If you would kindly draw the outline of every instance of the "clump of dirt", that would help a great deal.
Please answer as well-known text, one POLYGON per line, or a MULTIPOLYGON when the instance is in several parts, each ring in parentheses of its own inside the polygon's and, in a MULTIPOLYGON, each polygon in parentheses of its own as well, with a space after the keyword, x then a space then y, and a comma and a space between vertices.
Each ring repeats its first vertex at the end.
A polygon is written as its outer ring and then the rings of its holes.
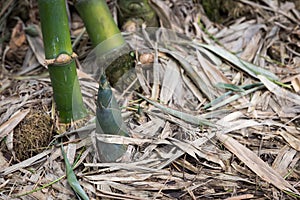
POLYGON ((44 112, 40 111, 31 111, 14 130, 14 137, 13 142, 15 154, 17 159, 21 161, 29 158, 40 153, 46 149, 53 137, 53 124, 51 119, 49 115, 44 112))

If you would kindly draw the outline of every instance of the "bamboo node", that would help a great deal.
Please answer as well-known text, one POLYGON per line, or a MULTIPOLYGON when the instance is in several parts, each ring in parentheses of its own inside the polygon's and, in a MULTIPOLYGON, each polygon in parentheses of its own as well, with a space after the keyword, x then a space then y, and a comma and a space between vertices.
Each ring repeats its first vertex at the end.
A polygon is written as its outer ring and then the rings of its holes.
POLYGON ((69 63, 78 56, 74 51, 71 55, 70 55, 63 53, 59 54, 56 58, 52 59, 45 59, 45 63, 43 64, 48 65, 53 65, 51 64, 58 65, 67 64, 69 63))

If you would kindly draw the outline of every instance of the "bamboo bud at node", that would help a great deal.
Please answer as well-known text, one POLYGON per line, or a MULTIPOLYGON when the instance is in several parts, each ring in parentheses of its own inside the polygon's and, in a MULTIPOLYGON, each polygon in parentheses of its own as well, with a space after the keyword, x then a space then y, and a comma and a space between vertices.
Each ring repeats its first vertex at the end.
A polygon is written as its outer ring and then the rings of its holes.
POLYGON ((61 65, 70 63, 71 61, 77 57, 78 57, 76 53, 73 52, 72 55, 70 55, 63 53, 59 54, 56 58, 52 59, 45 59, 45 60, 44 64, 46 65, 50 65, 52 64, 57 65, 61 65))

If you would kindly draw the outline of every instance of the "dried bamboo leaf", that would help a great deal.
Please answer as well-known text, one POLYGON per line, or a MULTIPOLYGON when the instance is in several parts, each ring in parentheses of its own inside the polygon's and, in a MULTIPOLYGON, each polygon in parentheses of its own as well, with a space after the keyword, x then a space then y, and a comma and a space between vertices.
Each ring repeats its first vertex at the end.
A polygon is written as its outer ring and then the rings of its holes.
POLYGON ((207 160, 215 163, 218 164, 223 167, 224 165, 224 164, 217 155, 206 153, 208 152, 203 152, 198 149, 194 144, 186 142, 184 142, 177 140, 174 138, 169 138, 170 142, 180 149, 186 153, 193 157, 197 160, 198 160, 198 156, 207 160))
POLYGON ((289 76, 281 81, 284 83, 291 82, 291 84, 295 92, 298 93, 300 90, 300 74, 298 74, 293 76, 289 76))
POLYGON ((163 103, 167 103, 172 97, 177 86, 181 81, 179 80, 181 79, 179 70, 177 64, 173 60, 169 60, 166 64, 165 69, 166 67, 165 71, 166 71, 164 75, 162 84, 161 86, 160 99, 163 103))
POLYGON ((151 0, 151 6, 156 12, 162 22, 164 26, 164 27, 173 29, 174 30, 180 30, 179 27, 180 23, 178 19, 172 14, 172 10, 170 8, 164 1, 158 0, 151 0))
POLYGON ((45 156, 51 153, 52 151, 53 150, 48 150, 46 151, 45 151, 37 155, 32 157, 17 164, 11 166, 4 169, 1 169, 0 172, 1 173, 4 175, 6 175, 14 172, 18 170, 22 170, 21 169, 29 166, 35 162, 39 160, 45 156))
POLYGON ((224 200, 237 200, 250 199, 254 198, 254 195, 252 194, 242 194, 244 195, 240 195, 232 197, 227 198, 224 200))
POLYGON ((258 92, 255 92, 253 96, 251 98, 250 104, 247 111, 249 113, 253 112, 256 108, 259 103, 260 99, 261 100, 260 96, 261 98, 261 91, 256 91, 258 92))
POLYGON ((163 128, 165 125, 165 121, 160 118, 156 117, 152 117, 152 120, 142 124, 139 126, 135 127, 132 131, 135 133, 139 133, 139 137, 151 138, 155 138, 155 137, 162 127, 163 128))
POLYGON ((297 151, 293 149, 286 145, 280 150, 280 151, 277 156, 273 163, 272 164, 272 168, 275 170, 283 177, 288 174, 290 165, 293 160, 294 156, 296 155, 297 151))
POLYGON ((239 119, 240 120, 231 121, 233 122, 228 121, 220 120, 216 123, 220 125, 224 128, 219 130, 223 133, 223 134, 239 130, 250 127, 261 126, 264 124, 262 123, 260 123, 253 120, 247 119, 249 120, 239 119))
POLYGON ((276 6, 272 5, 276 2, 270 1, 265 1, 265 3, 269 6, 264 6, 260 5, 257 3, 247 0, 241 0, 241 2, 245 3, 257 8, 258 7, 259 7, 265 10, 272 11, 277 14, 280 14, 284 16, 292 21, 297 24, 300 25, 300 22, 291 15, 285 11, 284 11, 276 6))
MULTIPOLYGON (((10 165, 9 164, 6 160, 1 151, 0 154, 0 167, 1 169, 6 168, 10 165)), ((1 190, 2 187, 1 186, 3 186, 1 183, 0 187, 1 190)))
POLYGON ((157 161, 153 159, 146 159, 148 160, 136 161, 138 162, 124 163, 118 163, 116 166, 116 163, 85 163, 84 166, 87 167, 91 167, 108 168, 104 171, 128 170, 126 171, 137 171, 147 173, 158 173, 162 171, 160 169, 147 167, 148 164, 152 164, 150 163, 157 161))
POLYGON ((194 124, 199 125, 205 125, 213 127, 216 127, 216 125, 211 122, 210 121, 203 118, 194 116, 190 114, 178 111, 164 106, 156 102, 149 99, 142 95, 137 93, 138 95, 139 96, 147 101, 156 107, 162 110, 162 111, 179 118, 194 124))
POLYGON ((119 144, 123 144, 127 145, 129 144, 142 145, 146 143, 155 144, 170 144, 170 142, 166 140, 160 139, 149 139, 131 138, 123 136, 116 135, 102 134, 98 134, 98 133, 94 135, 91 137, 96 137, 96 139, 102 142, 106 143, 119 144))
POLYGON ((295 150, 300 151, 300 138, 298 137, 293 136, 293 135, 286 131, 280 130, 278 130, 277 133, 283 137, 295 150))
POLYGON ((159 48, 160 51, 166 53, 167 53, 177 60, 181 65, 188 75, 194 82, 197 86, 205 95, 208 99, 212 100, 213 98, 212 90, 210 90, 208 86, 199 76, 188 62, 184 57, 177 52, 168 50, 163 48, 159 48))
POLYGON ((261 33, 256 33, 251 39, 249 43, 247 45, 240 57, 242 57, 240 58, 246 61, 251 62, 256 55, 258 50, 260 46, 259 43, 262 37, 261 33))
MULTIPOLYGON (((109 191, 101 189, 96 190, 98 191, 96 195, 98 196, 96 197, 102 197, 104 199, 110 199, 127 200, 143 200, 144 198, 137 197, 132 195, 126 194, 122 194, 109 191)), ((146 200, 150 198, 145 198, 146 200)))
POLYGON ((298 190, 297 190, 288 182, 284 179, 274 170, 266 163, 260 159, 257 155, 247 148, 231 137, 220 132, 217 132, 216 136, 224 145, 224 146, 234 154, 243 162, 254 172, 261 178, 267 182, 272 184, 279 189, 284 191, 291 192, 298 195, 300 194, 298 190))
MULTIPOLYGON (((66 146, 68 146, 66 154, 66 158, 67 158, 69 163, 71 164, 69 165, 73 165, 75 159, 76 151, 76 145, 75 143, 71 143, 66 146)), ((75 135, 72 135, 70 138, 71 141, 75 139, 75 135)))
MULTIPOLYGON (((166 161, 159 164, 158 168, 161 169, 167 166, 174 161, 184 154, 185 152, 181 150, 176 148, 175 152, 173 154, 171 150, 170 153, 170 155, 168 156, 166 161)), ((194 141, 192 143, 193 146, 198 148, 200 147, 207 142, 212 139, 215 135, 214 133, 211 133, 205 137, 197 139, 194 141)), ((219 164, 220 164, 223 169, 225 165, 223 162, 215 162, 219 164)))
MULTIPOLYGON (((110 190, 112 197, 110 198, 117 198, 118 196, 123 197, 127 200, 128 199, 139 199, 137 200, 151 199, 148 197, 153 196, 151 193, 152 192, 144 191, 140 190, 127 184, 123 184, 115 182, 109 181, 89 181, 91 184, 96 185, 106 185, 119 191, 123 191, 122 192, 127 195, 123 195, 116 193, 112 193, 110 190), (129 196, 132 195, 134 196, 129 196)), ((95 187, 91 185, 90 188, 92 189, 95 187)), ((107 190, 106 193, 108 193, 107 190)))
POLYGON ((200 63, 205 73, 209 79, 212 85, 214 85, 218 83, 219 82, 228 83, 228 84, 232 82, 217 68, 205 59, 199 52, 200 51, 196 51, 197 56, 198 60, 200 63))
POLYGON ((299 105, 300 105, 300 96, 280 87, 271 81, 266 78, 266 77, 260 75, 256 76, 259 78, 261 82, 265 85, 268 90, 277 96, 281 97, 282 98, 286 99, 295 103, 299 105))
POLYGON ((30 109, 25 109, 27 110, 18 110, 14 115, 10 117, 10 119, 0 126, 0 141, 10 133, 25 117, 30 111, 30 109))
POLYGON ((189 89, 194 95, 195 96, 196 96, 199 101, 199 102, 203 102, 205 101, 203 96, 199 90, 191 80, 184 74, 182 74, 182 77, 183 81, 189 89))
POLYGON ((236 175, 227 174, 221 173, 220 173, 215 177, 219 180, 232 181, 236 182, 239 181, 240 181, 251 184, 255 184, 255 183, 245 178, 240 177, 236 175))
POLYGON ((173 144, 177 147, 191 156, 197 160, 198 160, 197 156, 195 155, 203 155, 203 153, 199 152, 199 150, 197 149, 192 145, 186 142, 183 142, 174 138, 168 138, 171 142, 173 144))
POLYGON ((195 173, 195 174, 199 172, 199 168, 198 167, 193 165, 192 163, 185 159, 178 159, 174 162, 177 164, 184 168, 185 168, 195 173))
MULTIPOLYGON (((5 113, 1 116, 1 123, 2 123, 7 120, 15 113, 17 113, 17 111, 21 109, 23 105, 27 103, 30 98, 30 97, 27 93, 25 96, 20 99, 21 98, 16 99, 12 98, 7 99, 7 103, 8 103, 6 107, 7 109, 5 113)), ((22 85, 24 84, 23 82, 22 85)), ((0 134, 1 136, 1 131, 0 134)))
MULTIPOLYGON (((191 185, 192 185, 192 181, 183 181, 179 180, 181 181, 173 181, 172 184, 161 183, 159 182, 147 181, 133 182, 132 184, 136 187, 140 189, 155 190, 161 191, 166 190, 179 190, 187 187, 191 185)), ((165 180, 168 181, 168 180, 169 179, 165 180)))
POLYGON ((42 38, 42 34, 40 29, 39 26, 35 25, 32 25, 37 32, 38 34, 38 36, 32 36, 28 34, 26 34, 27 40, 29 44, 29 45, 36 57, 39 63, 44 66, 45 64, 45 58, 43 42, 42 38))
POLYGON ((157 99, 159 95, 159 84, 160 86, 159 74, 161 73, 159 69, 160 69, 161 66, 160 65, 158 62, 157 54, 156 53, 155 60, 153 66, 153 81, 151 97, 154 99, 157 99))
POLYGON ((194 44, 195 43, 191 43, 190 46, 191 46, 197 50, 202 54, 206 56, 209 62, 211 62, 211 64, 216 66, 217 68, 221 68, 220 67, 223 63, 223 62, 220 57, 219 57, 212 52, 206 49, 194 44))
POLYGON ((151 177, 154 174, 152 173, 147 173, 141 172, 143 173, 137 173, 136 171, 132 172, 120 171, 118 172, 106 174, 87 175, 85 177, 86 179, 94 181, 105 181, 124 182, 137 182, 144 181, 151 177))

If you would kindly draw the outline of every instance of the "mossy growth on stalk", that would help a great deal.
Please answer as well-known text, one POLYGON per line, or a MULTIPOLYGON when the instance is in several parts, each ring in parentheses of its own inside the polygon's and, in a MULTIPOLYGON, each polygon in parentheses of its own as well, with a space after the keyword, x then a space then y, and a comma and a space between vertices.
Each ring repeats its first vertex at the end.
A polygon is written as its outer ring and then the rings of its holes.
POLYGON ((59 115, 59 119, 61 123, 69 123, 72 121, 84 118, 87 114, 83 101, 79 83, 76 70, 76 65, 74 59, 77 56, 73 52, 71 44, 70 33, 65 0, 38 0, 38 4, 42 30, 46 61, 50 75, 54 98, 59 115))

